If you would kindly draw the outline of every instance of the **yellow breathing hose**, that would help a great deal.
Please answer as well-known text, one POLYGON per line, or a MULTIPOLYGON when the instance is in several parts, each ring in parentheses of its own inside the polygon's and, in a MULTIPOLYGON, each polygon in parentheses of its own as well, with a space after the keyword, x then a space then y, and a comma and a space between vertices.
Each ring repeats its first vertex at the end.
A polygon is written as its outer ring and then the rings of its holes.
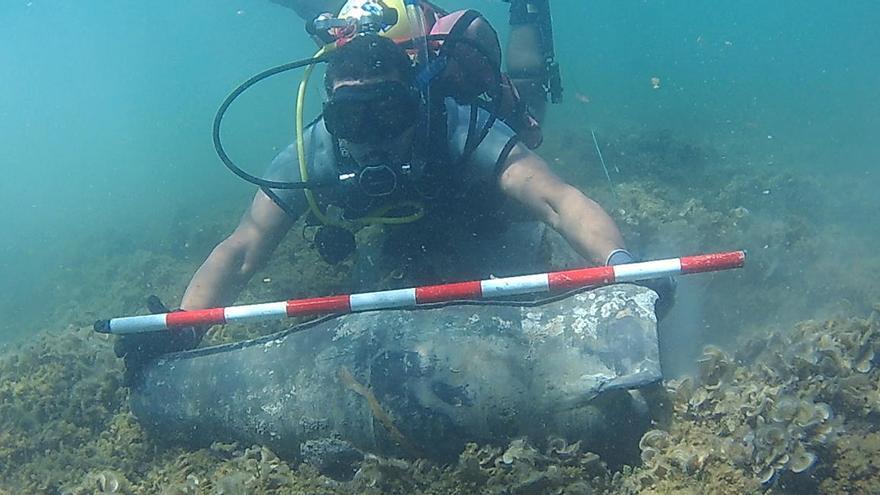
MULTIPOLYGON (((301 180, 304 182, 308 181, 308 171, 305 156, 304 129, 304 104, 308 82, 315 67, 315 64, 311 64, 306 68, 298 89, 296 105, 296 114, 295 118, 297 154, 300 168, 301 180)), ((311 211, 323 224, 340 226, 337 222, 333 222, 321 212, 313 193, 310 189, 304 189, 304 193, 311 211)), ((314 56, 315 58, 323 56, 326 52, 326 46, 318 50, 314 56)))
POLYGON ((379 208, 371 212, 371 216, 361 218, 359 221, 369 224, 399 225, 414 222, 420 219, 424 216, 424 207, 421 203, 413 201, 405 201, 379 208), (411 208, 415 210, 411 215, 397 217, 389 216, 382 216, 390 211, 399 208, 411 208))
MULTIPOLYGON (((412 201, 406 201, 376 209, 369 216, 358 219, 357 222, 365 224, 405 224, 420 220, 424 215, 424 206, 420 203, 412 201), (385 217, 384 214, 401 207, 412 208, 416 211, 412 215, 397 217, 385 217)), ((316 64, 311 64, 306 68, 298 89, 296 104, 296 114, 295 118, 297 155, 299 163, 301 178, 303 182, 308 182, 308 172, 305 154, 304 129, 304 107, 306 92, 310 78, 316 64)), ((345 223, 327 217, 319 208, 316 198, 310 189, 303 189, 310 210, 320 222, 326 225, 332 225, 345 228, 345 223)), ((327 46, 320 48, 315 54, 314 58, 321 57, 327 53, 327 46)))

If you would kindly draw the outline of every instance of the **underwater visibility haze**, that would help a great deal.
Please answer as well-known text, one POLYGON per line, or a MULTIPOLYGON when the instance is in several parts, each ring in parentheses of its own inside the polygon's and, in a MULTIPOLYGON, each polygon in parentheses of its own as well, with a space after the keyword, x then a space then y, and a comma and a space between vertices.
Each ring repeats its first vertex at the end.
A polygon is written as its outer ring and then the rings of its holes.
MULTIPOLYGON (((224 169, 213 148, 210 129, 218 106, 234 87, 262 69, 311 56, 316 49, 295 12, 267 0, 93 1, 5 0, 0 7, 0 136, 3 178, 0 182, 0 493, 857 493, 880 493, 880 231, 880 63, 880 6, 873 1, 679 2, 668 0, 552 0, 556 56, 562 71, 564 102, 549 106, 540 153, 555 172, 604 206, 620 228, 630 250, 646 259, 745 249, 750 259, 743 270, 680 277, 675 307, 657 329, 664 384, 648 393, 623 394, 651 409, 652 423, 621 418, 612 426, 618 438, 591 444, 558 437, 487 435, 438 460, 418 446, 364 453, 347 461, 350 476, 334 476, 329 466, 305 462, 276 445, 204 440, 194 443, 164 441, 135 417, 111 337, 91 331, 96 319, 147 313, 145 299, 153 293, 175 308, 195 270, 237 224, 256 190, 224 169)), ((263 81, 236 100, 223 124, 223 143, 236 162, 257 175, 294 139, 294 106, 301 71, 263 81)), ((237 300, 246 304, 350 292, 351 261, 328 265, 315 251, 308 229, 299 222, 237 300)), ((345 368, 327 376, 402 447, 409 443, 378 383, 365 384, 345 368)), ((206 335, 203 347, 264 337, 286 328, 284 321, 217 326, 206 335)), ((500 0, 439 0, 445 9, 473 8, 483 12, 506 41, 508 4, 500 0)), ((307 121, 320 112, 320 77, 316 74, 306 101, 307 121)))

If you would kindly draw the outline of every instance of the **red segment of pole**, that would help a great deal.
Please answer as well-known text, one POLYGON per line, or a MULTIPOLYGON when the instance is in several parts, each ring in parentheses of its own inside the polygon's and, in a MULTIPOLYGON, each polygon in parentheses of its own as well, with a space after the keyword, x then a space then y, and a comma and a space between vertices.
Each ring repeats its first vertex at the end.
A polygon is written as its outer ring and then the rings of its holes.
POLYGON ((745 262, 746 256, 745 251, 736 251, 732 252, 720 253, 702 255, 690 256, 680 258, 682 274, 687 274, 730 269, 743 267, 745 262))
POLYGON ((176 327, 193 326, 226 324, 224 308, 212 308, 199 310, 170 312, 166 316, 166 323, 168 327, 176 327))
POLYGON ((427 286, 415 288, 416 300, 418 304, 439 302, 468 299, 478 299, 482 297, 481 281, 469 281, 471 282, 451 283, 451 284, 427 286))
POLYGON ((599 267, 595 267, 569 270, 557 272, 548 273, 549 283, 550 290, 565 290, 595 285, 601 285, 613 283, 615 279, 613 267, 609 266, 603 266, 599 267))
POLYGON ((351 313, 350 296, 346 295, 340 296, 333 296, 287 301, 287 316, 303 316, 318 315, 334 313, 351 313))

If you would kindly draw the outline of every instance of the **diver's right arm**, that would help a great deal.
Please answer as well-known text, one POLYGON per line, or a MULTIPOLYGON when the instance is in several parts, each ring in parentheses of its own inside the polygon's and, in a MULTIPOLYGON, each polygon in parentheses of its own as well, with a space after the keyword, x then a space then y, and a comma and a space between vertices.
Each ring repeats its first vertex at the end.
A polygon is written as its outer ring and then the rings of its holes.
POLYGON ((181 309, 188 310, 226 306, 233 303, 239 292, 258 269, 263 266, 295 221, 294 217, 284 211, 260 189, 234 232, 217 246, 197 271, 188 286, 181 303, 181 309))

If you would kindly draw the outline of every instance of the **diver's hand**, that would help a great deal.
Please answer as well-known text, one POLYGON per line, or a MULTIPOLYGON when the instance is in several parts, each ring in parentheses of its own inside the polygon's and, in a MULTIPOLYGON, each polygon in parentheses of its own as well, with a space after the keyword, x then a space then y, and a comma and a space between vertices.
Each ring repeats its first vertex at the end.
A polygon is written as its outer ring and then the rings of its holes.
MULTIPOLYGON (((122 358, 125 364, 125 385, 130 386, 139 378, 144 365, 159 356, 167 353, 185 350, 196 347, 207 329, 200 327, 190 326, 162 331, 120 335, 114 344, 114 351, 117 357, 122 358)), ((151 314, 166 313, 171 311, 154 295, 148 298, 147 304, 151 314)))
MULTIPOLYGON (((663 277, 635 282, 634 283, 650 289, 657 293, 658 298, 655 304, 655 312, 658 322, 662 321, 666 316, 674 305, 677 283, 672 276, 663 277)), ((606 265, 614 265, 631 263, 636 261, 634 257, 627 251, 623 249, 613 250, 606 260, 606 265)))

